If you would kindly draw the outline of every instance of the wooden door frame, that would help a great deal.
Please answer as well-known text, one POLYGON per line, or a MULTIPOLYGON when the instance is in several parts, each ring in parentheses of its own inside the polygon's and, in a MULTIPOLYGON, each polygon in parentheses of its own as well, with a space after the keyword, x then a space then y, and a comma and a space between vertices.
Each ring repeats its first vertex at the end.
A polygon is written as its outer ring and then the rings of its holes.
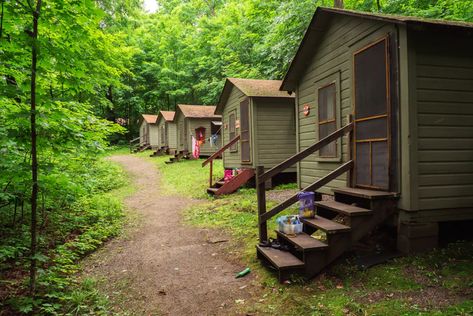
POLYGON ((395 176, 392 172, 392 132, 392 114, 391 79, 392 64, 391 55, 390 35, 388 32, 386 35, 356 50, 352 53, 353 85, 353 91, 352 95, 353 101, 353 120, 354 124, 353 135, 353 153, 354 169, 352 173, 352 178, 351 182, 354 187, 379 190, 388 190, 392 189, 392 180, 391 177, 395 176), (386 101, 387 105, 386 114, 369 116, 359 119, 356 118, 356 95, 355 56, 360 53, 384 41, 385 43, 385 54, 384 56, 386 61, 385 65, 386 77, 386 101), (356 136, 357 122, 386 117, 386 138, 364 140, 359 142, 370 142, 370 171, 371 183, 372 181, 372 142, 385 141, 387 142, 388 157, 388 188, 384 188, 371 185, 360 185, 356 183, 356 169, 357 145, 358 141, 356 136))
POLYGON ((252 164, 252 157, 251 152, 252 148, 251 143, 251 118, 250 113, 251 103, 250 98, 247 97, 240 101, 240 131, 240 141, 241 145, 240 156, 241 163, 246 165, 251 164, 252 164), (243 160, 243 143, 244 141, 241 136, 243 131, 242 128, 242 122, 243 116, 241 112, 241 104, 244 102, 248 102, 247 116, 248 130, 248 137, 247 141, 248 145, 248 160, 243 160))

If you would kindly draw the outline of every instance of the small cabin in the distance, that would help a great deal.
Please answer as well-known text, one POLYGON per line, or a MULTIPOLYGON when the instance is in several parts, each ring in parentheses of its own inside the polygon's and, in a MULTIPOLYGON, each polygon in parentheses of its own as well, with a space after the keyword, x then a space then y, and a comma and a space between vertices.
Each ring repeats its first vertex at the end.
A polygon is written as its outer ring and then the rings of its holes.
POLYGON ((158 128, 156 124, 157 115, 147 114, 142 114, 139 125, 140 147, 146 146, 153 149, 157 148, 159 144, 158 137, 158 128))
MULTIPOLYGON (((240 140, 223 152, 223 161, 225 169, 255 168, 260 165, 268 169, 296 153, 296 132, 294 95, 279 90, 281 84, 281 80, 266 80, 231 78, 227 78, 218 103, 215 113, 222 115, 223 129, 223 144, 226 144, 240 134, 240 140)), ((286 172, 296 179, 296 167, 286 170, 286 172)))
POLYGON ((158 138, 159 148, 165 149, 168 154, 174 154, 177 148, 177 129, 175 121, 174 123, 175 111, 160 111, 157 118, 156 123, 159 131, 158 138))
POLYGON ((178 104, 176 110, 174 119, 177 129, 177 152, 192 153, 192 137, 203 142, 200 148, 200 156, 209 156, 219 149, 221 145, 220 128, 221 130, 221 116, 214 114, 215 110, 215 106, 199 105, 192 105, 178 104), (210 139, 212 135, 217 135, 214 142, 210 139))

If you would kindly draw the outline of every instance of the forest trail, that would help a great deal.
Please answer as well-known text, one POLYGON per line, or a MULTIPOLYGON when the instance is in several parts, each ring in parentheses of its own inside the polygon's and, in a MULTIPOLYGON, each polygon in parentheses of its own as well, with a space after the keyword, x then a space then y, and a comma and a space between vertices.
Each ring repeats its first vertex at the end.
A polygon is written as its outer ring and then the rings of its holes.
POLYGON ((132 230, 127 234, 110 242, 102 249, 88 258, 84 264, 85 275, 104 280, 103 285, 105 292, 112 297, 115 312, 130 311, 135 315, 230 315, 237 302, 248 298, 252 276, 235 280, 235 274, 244 268, 225 259, 225 243, 211 243, 222 236, 219 232, 194 228, 184 225, 181 218, 181 212, 187 206, 198 201, 182 197, 168 196, 161 193, 159 187, 159 175, 156 166, 142 158, 130 155, 121 155, 110 158, 116 162, 121 164, 130 175, 137 189, 135 193, 125 200, 126 206, 141 218, 139 226, 132 230))

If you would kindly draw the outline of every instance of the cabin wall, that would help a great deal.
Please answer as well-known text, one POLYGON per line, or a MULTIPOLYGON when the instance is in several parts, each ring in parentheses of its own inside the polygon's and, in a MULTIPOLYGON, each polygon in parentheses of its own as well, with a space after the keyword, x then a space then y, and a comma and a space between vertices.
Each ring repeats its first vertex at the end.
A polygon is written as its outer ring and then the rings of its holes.
POLYGON ((415 80, 415 91, 416 116, 415 120, 417 129, 415 134, 417 146, 414 159, 416 167, 413 171, 416 177, 415 200, 413 204, 413 210, 446 210, 446 212, 429 212, 440 220, 455 220, 462 219, 469 213, 469 218, 473 218, 473 56, 473 32, 460 34, 456 34, 452 31, 445 35, 441 33, 413 32, 409 33, 409 42, 415 51, 415 69, 413 69, 415 80), (457 214, 459 210, 464 210, 463 215, 457 214))
MULTIPOLYGON (((240 120, 240 102, 246 97, 240 90, 233 86, 229 97, 224 107, 222 115, 223 127, 221 133, 222 145, 226 144, 231 140, 229 134, 229 117, 230 113, 235 112, 236 114, 236 120, 240 120)), ((232 151, 228 148, 223 154, 223 158, 224 168, 242 168, 241 160, 240 145, 237 141, 236 147, 236 151, 232 151)), ((239 135, 240 129, 236 127, 236 135, 239 135)), ((250 113, 251 111, 251 104, 250 106, 250 113)))
MULTIPOLYGON (((352 103, 353 71, 353 52, 385 36, 389 33, 397 34, 396 28, 391 24, 380 21, 374 21, 345 16, 339 16, 336 20, 332 20, 320 41, 317 47, 313 48, 318 50, 313 56, 300 80, 297 88, 298 146, 298 150, 302 150, 319 141, 318 126, 317 89, 325 85, 334 82, 337 88, 337 104, 336 115, 338 128, 347 124, 349 115, 353 113, 352 103), (310 115, 304 115, 304 105, 310 105, 310 115)), ((299 163, 300 172, 299 177, 299 186, 303 188, 323 177, 343 163, 350 159, 347 137, 343 137, 342 141, 337 144, 337 158, 319 158, 317 152, 299 163)), ((332 194, 331 188, 347 186, 347 175, 345 174, 321 188, 320 193, 332 194)))
MULTIPOLYGON (((252 120, 254 123, 252 127, 253 131, 254 145, 252 149, 254 154, 254 165, 264 166, 268 170, 296 153, 296 133, 295 110, 294 99, 289 98, 285 99, 265 98, 252 98, 253 102, 253 110, 254 116, 252 120)), ((285 170, 285 172, 296 172, 296 166, 285 170)))
POLYGON ((188 126, 188 133, 187 138, 188 146, 188 150, 192 152, 192 136, 196 137, 195 130, 200 127, 205 127, 205 143, 201 145, 200 150, 200 154, 205 156, 209 156, 222 147, 220 138, 217 142, 217 146, 212 146, 209 139, 211 135, 211 121, 219 121, 219 118, 207 119, 188 118, 186 119, 188 126))
POLYGON ((174 150, 177 148, 177 126, 175 123, 171 122, 166 122, 168 131, 168 138, 166 144, 169 148, 169 149, 174 150))

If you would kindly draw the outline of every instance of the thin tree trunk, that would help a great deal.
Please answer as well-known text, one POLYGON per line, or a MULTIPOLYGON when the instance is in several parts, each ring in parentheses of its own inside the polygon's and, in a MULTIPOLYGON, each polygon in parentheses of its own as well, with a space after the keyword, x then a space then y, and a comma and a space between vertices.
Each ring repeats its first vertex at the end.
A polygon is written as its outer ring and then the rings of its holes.
POLYGON ((31 296, 35 296, 36 284, 36 276, 37 264, 36 260, 37 242, 37 209, 38 187, 38 172, 37 149, 36 113, 36 79, 37 61, 38 49, 37 45, 38 31, 38 22, 41 8, 42 0, 37 0, 36 7, 33 13, 33 22, 32 43, 32 55, 31 78, 31 111, 30 115, 31 133, 31 150, 32 160, 31 164, 32 178, 31 212, 31 240, 30 275, 30 280, 29 291, 31 296))
POLYGON ((342 0, 334 0, 334 6, 335 8, 339 8, 343 9, 344 7, 344 1, 342 0))
POLYGON ((4 2, 6 1, 2 0, 1 1, 1 7, 0 24, 0 39, 2 38, 3 32, 3 28, 4 12, 4 2))

